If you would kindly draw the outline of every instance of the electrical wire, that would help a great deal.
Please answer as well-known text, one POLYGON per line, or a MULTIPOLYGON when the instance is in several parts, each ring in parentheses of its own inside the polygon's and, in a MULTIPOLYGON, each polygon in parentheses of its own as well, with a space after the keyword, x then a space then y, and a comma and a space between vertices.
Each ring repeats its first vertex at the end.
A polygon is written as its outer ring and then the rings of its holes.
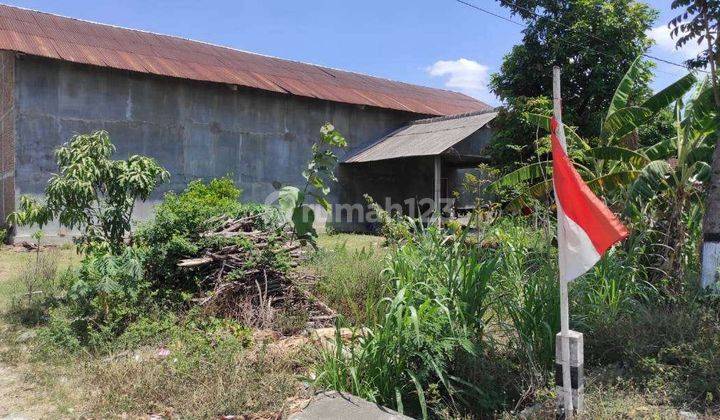
MULTIPOLYGON (((525 28, 529 26, 511 19, 488 10, 468 1, 462 0, 454 0, 457 2, 466 6, 525 28)), ((684 64, 678 63, 645 53, 642 53, 642 56, 655 61, 682 68, 688 70, 693 70, 705 73, 707 74, 707 71, 700 69, 694 69, 684 64)), ((525 11, 533 16, 537 18, 547 18, 526 7, 515 4, 511 5, 525 11)), ((586 33, 586 35, 607 45, 614 45, 613 43, 591 33, 586 33)), ((547 19, 557 26, 570 30, 574 30, 575 29, 561 22, 551 19, 547 19)), ((610 57, 613 55, 592 48, 588 46, 582 46, 587 50, 610 57)), ((672 74, 673 73, 665 72, 664 73, 672 74)))

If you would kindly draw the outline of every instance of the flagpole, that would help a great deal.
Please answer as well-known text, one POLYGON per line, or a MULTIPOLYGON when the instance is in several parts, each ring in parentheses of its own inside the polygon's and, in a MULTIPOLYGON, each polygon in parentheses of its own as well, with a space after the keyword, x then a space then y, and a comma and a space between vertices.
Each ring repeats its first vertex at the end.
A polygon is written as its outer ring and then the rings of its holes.
MULTIPOLYGON (((563 380, 564 408, 565 419, 573 416, 573 403, 571 377, 570 356, 570 350, 568 286, 568 282, 564 281, 560 277, 560 309, 561 331, 562 374, 563 380)), ((562 122, 561 94, 560 85, 560 68, 554 65, 553 70, 553 110, 554 116, 557 122, 557 136, 562 146, 563 150, 567 151, 566 139, 562 122)))

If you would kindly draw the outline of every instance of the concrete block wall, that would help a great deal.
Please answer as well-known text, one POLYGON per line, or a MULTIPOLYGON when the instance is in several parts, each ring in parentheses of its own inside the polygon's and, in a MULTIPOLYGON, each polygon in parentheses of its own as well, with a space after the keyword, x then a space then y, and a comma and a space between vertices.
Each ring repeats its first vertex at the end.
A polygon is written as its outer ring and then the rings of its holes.
MULTIPOLYGON (((117 149, 118 159, 137 153, 154 157, 172 173, 170 181, 158 189, 150 201, 137 207, 136 217, 145 218, 151 215, 152 207, 165 191, 182 189, 192 179, 231 175, 244 191, 242 200, 263 202, 273 190, 273 181, 296 185, 305 183, 300 173, 310 156, 310 146, 318 138, 321 125, 331 121, 347 138, 350 144, 346 154, 361 149, 410 121, 424 116, 404 112, 345 104, 217 84, 161 77, 87 66, 28 56, 18 56, 10 74, 14 76, 14 117, 8 125, 14 125, 15 153, 3 146, 3 171, 10 171, 16 175, 14 186, 2 198, 10 204, 24 194, 41 195, 51 173, 56 170, 53 150, 74 135, 103 129, 108 131, 117 149)), ((360 170, 341 175, 340 184, 332 187, 331 202, 361 199, 363 187, 369 180, 376 186, 377 177, 370 178, 360 170)), ((422 185, 421 190, 407 192, 412 196, 432 192, 424 186, 426 175, 414 172, 397 172, 381 179, 391 189, 408 190, 408 185, 422 185)), ((49 226, 45 233, 51 237, 59 231, 58 226, 49 226)), ((19 231, 18 237, 30 232, 19 231)))
POLYGON ((13 53, 7 52, 0 52, 0 228, 4 227, 6 218, 14 208, 15 198, 15 127, 14 109, 15 97, 15 81, 14 77, 15 57, 13 53))

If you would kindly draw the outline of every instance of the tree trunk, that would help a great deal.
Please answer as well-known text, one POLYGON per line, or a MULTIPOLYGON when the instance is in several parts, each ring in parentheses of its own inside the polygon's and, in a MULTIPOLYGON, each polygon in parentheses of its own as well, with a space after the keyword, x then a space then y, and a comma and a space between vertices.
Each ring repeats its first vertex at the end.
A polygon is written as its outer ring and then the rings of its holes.
MULTIPOLYGON (((703 222, 703 246, 701 254, 702 262, 702 268, 700 282, 701 288, 706 288, 715 284, 720 264, 720 132, 718 132, 712 160, 709 189, 706 201, 706 207, 703 222)), ((708 60, 710 67, 712 88, 716 111, 716 118, 720 118, 720 91, 718 87, 717 72, 717 64, 713 49, 713 40, 711 36, 709 25, 709 18, 705 12, 705 34, 708 46, 708 60)))

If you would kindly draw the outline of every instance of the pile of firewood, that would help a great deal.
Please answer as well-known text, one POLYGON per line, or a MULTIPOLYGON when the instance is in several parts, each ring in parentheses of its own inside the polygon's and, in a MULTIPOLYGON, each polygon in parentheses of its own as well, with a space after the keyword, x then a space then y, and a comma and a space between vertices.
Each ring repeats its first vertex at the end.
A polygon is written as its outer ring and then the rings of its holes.
POLYGON ((178 262, 179 267, 201 270, 204 277, 205 294, 196 299, 197 303, 217 313, 226 314, 237 314, 238 306, 250 298, 256 307, 271 305, 276 307, 287 306, 302 307, 310 313, 310 320, 323 325, 335 318, 335 312, 292 281, 294 275, 284 267, 272 266, 262 258, 256 258, 260 253, 269 252, 275 255, 282 253, 288 257, 290 268, 296 267, 304 257, 303 246, 288 230, 259 228, 262 214, 237 219, 227 218, 220 220, 217 228, 201 233, 200 237, 243 238, 250 242, 251 246, 233 244, 203 249, 199 257, 183 259, 178 262))

